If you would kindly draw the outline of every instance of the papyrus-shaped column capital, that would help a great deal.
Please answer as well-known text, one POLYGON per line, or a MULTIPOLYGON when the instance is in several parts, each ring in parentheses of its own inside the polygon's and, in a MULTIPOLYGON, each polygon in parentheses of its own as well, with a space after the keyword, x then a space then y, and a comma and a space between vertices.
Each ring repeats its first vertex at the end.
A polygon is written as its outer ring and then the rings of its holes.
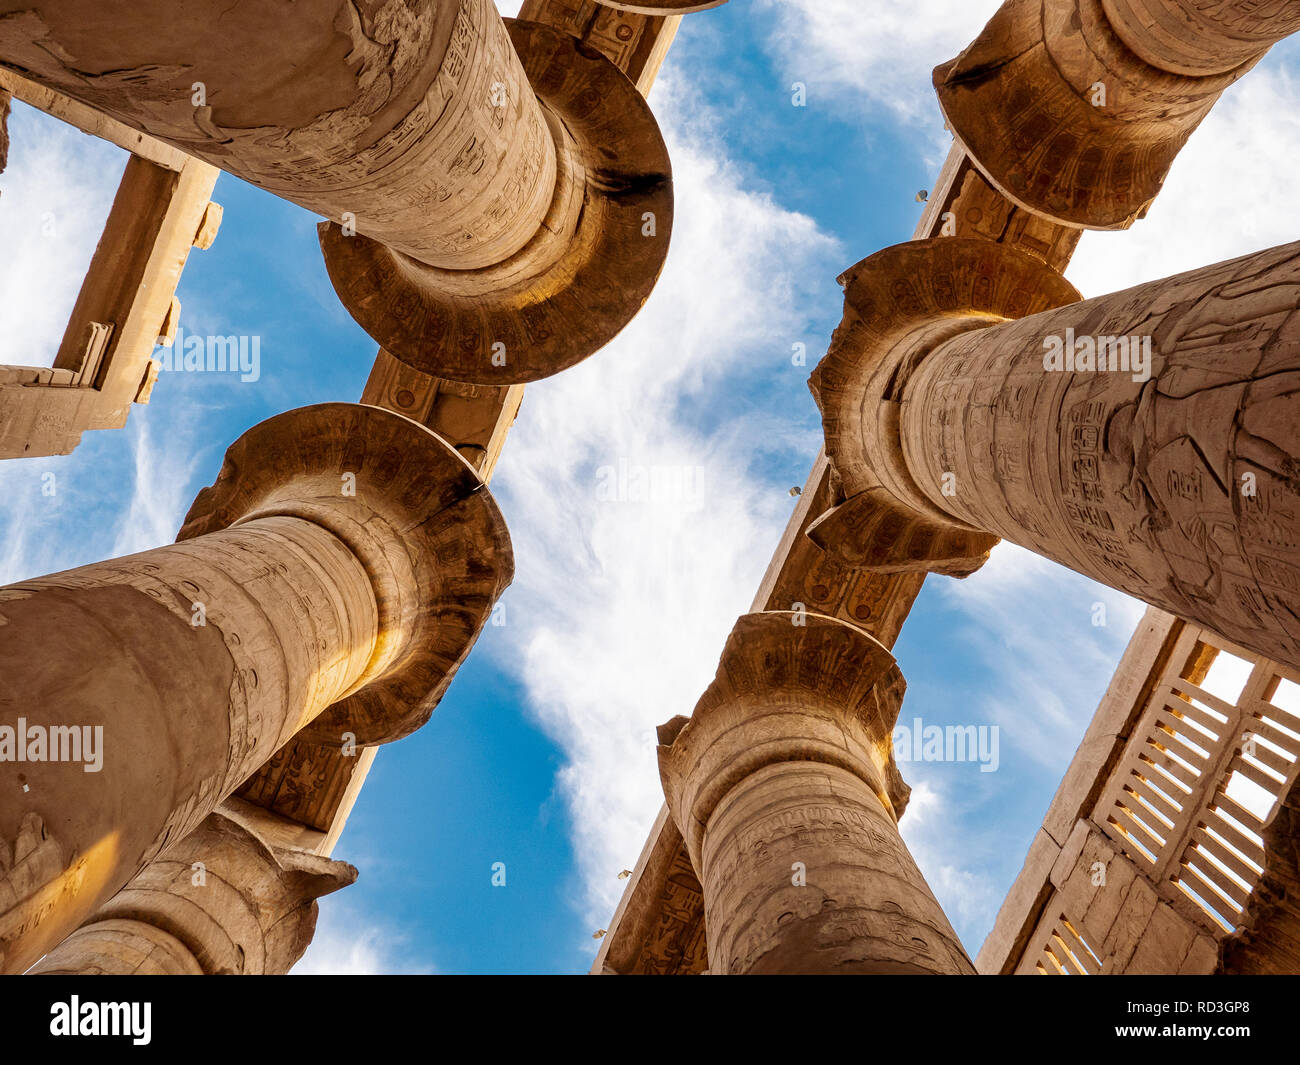
POLYGON ((20 972, 67 935, 155 857, 190 832, 290 738, 300 734, 320 743, 370 745, 404 736, 426 720, 510 579, 513 566, 505 524, 478 476, 448 444, 419 424, 385 409, 352 404, 325 404, 284 413, 253 428, 231 447, 215 484, 199 494, 176 544, 0 588, 0 881, 0 970, 20 972))
POLYGON ((674 207, 670 159, 652 111, 634 84, 608 58, 571 35, 539 23, 509 19, 508 31, 527 78, 522 90, 534 93, 556 151, 557 175, 545 218, 530 240, 511 255, 472 271, 440 268, 330 222, 319 225, 320 242, 334 289, 357 322, 386 350, 415 369, 455 381, 503 386, 543 379, 580 362, 608 343, 639 311, 655 285, 667 254, 674 207))
POLYGON ((1078 301, 1080 293, 1042 261, 1012 247, 976 239, 945 237, 906 243, 886 249, 858 263, 839 278, 845 290, 844 316, 826 355, 810 377, 810 387, 822 413, 826 447, 843 501, 809 526, 809 537, 848 566, 884 573, 926 571, 964 578, 983 564, 998 537, 952 516, 917 487, 903 454, 900 425, 908 376, 937 346, 957 335, 1078 301))
POLYGON ((358 557, 374 583, 380 630, 374 654, 349 691, 299 732, 309 741, 339 746, 347 732, 358 745, 387 743, 409 734, 425 723, 488 619, 493 604, 513 578, 513 553, 503 517, 478 473, 443 439, 417 423, 384 408, 352 403, 326 403, 291 411, 255 425, 229 448, 215 483, 198 494, 177 539, 183 542, 267 516, 297 517, 328 529, 358 557))

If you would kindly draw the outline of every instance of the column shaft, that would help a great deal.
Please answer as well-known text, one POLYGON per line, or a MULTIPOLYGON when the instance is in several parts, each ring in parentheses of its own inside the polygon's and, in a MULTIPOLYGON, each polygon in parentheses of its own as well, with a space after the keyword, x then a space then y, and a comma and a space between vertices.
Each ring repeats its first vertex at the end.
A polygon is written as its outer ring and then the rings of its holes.
POLYGON ((961 971, 953 960, 964 958, 961 946, 882 803, 861 778, 837 766, 814 762, 791 761, 770 765, 746 778, 720 802, 706 829, 700 876, 705 889, 705 918, 713 972, 811 974, 842 971, 887 974, 919 974, 961 971), (797 886, 798 868, 807 869, 808 885, 797 886), (935 950, 934 937, 946 940, 947 950, 935 950))
POLYGON ((499 512, 477 475, 440 437, 396 413, 360 404, 323 404, 284 413, 253 427, 230 447, 214 484, 198 494, 175 545, 0 589, 0 971, 22 971, 67 935, 167 846, 186 835, 294 734, 328 745, 370 745, 398 739, 424 724, 463 660, 513 571, 509 539, 499 512))
POLYGON ((130 974, 150 971, 213 975, 276 975, 288 972, 309 945, 318 913, 317 898, 354 882, 357 872, 351 865, 299 851, 272 848, 247 825, 224 812, 214 812, 191 833, 145 867, 88 922, 47 955, 31 971, 37 974, 130 974))
POLYGON ((898 833, 896 822, 909 794, 893 760, 892 735, 905 684, 889 652, 867 634, 845 623, 814 615, 769 612, 741 617, 726 644, 716 677, 689 719, 677 718, 660 728, 659 761, 665 794, 703 887, 710 970, 714 974, 841 974, 974 973, 971 963, 898 833))
POLYGON ((0 62, 32 80, 57 90, 254 184, 430 265, 448 269, 473 269, 502 261, 530 242, 555 197, 556 149, 539 105, 492 0, 327 0, 311 3, 271 0, 233 5, 221 0, 93 0, 0 0, 0 62))
POLYGON ((1109 21, 1125 44, 1149 64, 1171 72, 1194 76, 1206 76, 1225 72, 1257 58, 1283 38, 1300 30, 1300 11, 1292 0, 1101 0, 1109 21))
POLYGON ((26 835, 40 837, 45 862, 36 878, 16 842, 11 866, 0 865, 0 948, 4 970, 20 970, 56 943, 170 842, 184 836, 296 731, 346 694, 365 671, 377 647, 379 615, 371 580, 361 562, 335 535, 306 520, 283 516, 258 519, 190 541, 0 589, 0 722, 9 727, 10 748, 0 761, 0 850, 26 835))
POLYGON ((1204 625, 1266 656, 1300 663, 1300 245, 1293 244, 1028 318, 963 334, 936 347, 903 385, 900 432, 907 469, 927 501, 963 523, 997 534, 1153 605, 1204 625))

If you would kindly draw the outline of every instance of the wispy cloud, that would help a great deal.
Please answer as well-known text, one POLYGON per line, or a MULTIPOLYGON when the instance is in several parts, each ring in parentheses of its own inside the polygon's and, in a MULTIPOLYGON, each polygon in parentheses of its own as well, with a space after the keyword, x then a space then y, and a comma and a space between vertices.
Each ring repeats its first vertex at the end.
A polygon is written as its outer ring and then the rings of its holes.
POLYGON ((727 632, 747 607, 792 504, 783 483, 770 482, 762 473, 765 457, 815 454, 815 417, 803 383, 808 369, 791 366, 791 346, 809 327, 799 306, 810 285, 824 286, 842 255, 811 221, 754 192, 706 133, 709 112, 685 85, 668 79, 657 87, 657 111, 673 156, 677 209, 671 252, 663 276, 642 313, 615 342, 578 368, 530 388, 493 486, 507 514, 517 555, 517 577, 506 608, 522 656, 502 663, 524 681, 532 709, 569 757, 559 781, 576 823, 576 852, 587 892, 583 907, 596 923, 607 921, 622 887, 612 874, 633 863, 662 800, 655 759, 654 726, 676 714, 689 713, 712 676, 727 632), (806 423, 750 412, 748 388, 785 389, 792 413, 802 412, 806 423), (661 488, 641 501, 637 483, 661 488))
POLYGON ((349 904, 345 896, 328 896, 319 901, 320 912, 313 940, 302 958, 291 970, 292 975, 416 975, 436 973, 436 969, 426 962, 413 957, 410 947, 410 938, 404 933, 349 904))

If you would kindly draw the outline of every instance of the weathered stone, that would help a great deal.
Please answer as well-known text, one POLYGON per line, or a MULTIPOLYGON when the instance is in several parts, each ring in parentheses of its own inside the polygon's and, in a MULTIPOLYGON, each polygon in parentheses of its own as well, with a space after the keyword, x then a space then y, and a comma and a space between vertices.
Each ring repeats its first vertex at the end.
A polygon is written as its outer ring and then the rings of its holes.
POLYGON ((660 763, 666 796, 703 884, 710 973, 973 973, 974 969, 897 832, 896 819, 908 795, 893 759, 891 738, 905 686, 891 655, 870 636, 844 623, 814 615, 771 613, 742 617, 727 642, 715 680, 688 721, 679 718, 660 729, 660 763))
MULTIPOLYGON (((898 351, 844 338, 819 366, 811 382, 823 411, 828 452, 849 478, 874 475, 903 513, 940 517, 952 527, 1003 537, 1171 613, 1193 620, 1266 657, 1300 665, 1300 390, 1300 245, 1289 245, 1005 324, 969 313, 959 325, 940 315, 898 351), (884 401, 885 417, 861 415, 884 401), (883 363, 895 371, 886 381, 878 369, 883 363)), ((946 293, 982 283, 997 288, 1017 265, 978 242, 954 239, 889 248, 857 268, 858 275, 898 276, 895 299, 937 303, 946 293)), ((873 309, 884 319, 891 302, 873 309)))
POLYGON ((1112 28, 1128 47, 1148 63, 1165 70, 1191 76, 1204 76, 1223 73, 1256 60, 1273 44, 1300 29, 1300 10, 1289 0, 1143 0, 1101 0, 1112 28))
POLYGON ((185 836, 277 749, 299 732, 336 745, 378 743, 404 735, 425 721, 512 574, 509 541, 498 511, 473 471, 436 435, 397 414, 360 405, 328 404, 294 411, 260 424, 231 446, 216 484, 200 493, 176 544, 0 589, 0 710, 5 721, 45 730, 66 729, 62 761, 0 760, 0 851, 15 839, 13 860, 0 860, 0 969, 20 972, 63 938, 168 845, 185 836))
POLYGON ((635 316, 654 286, 666 256, 673 217, 671 166, 653 114, 635 85, 603 55, 569 35, 536 23, 511 21, 510 34, 555 143, 558 172, 554 196, 534 237, 514 253, 469 272, 421 262, 378 240, 349 235, 336 223, 321 223, 320 240, 334 288, 355 319, 387 351, 415 369, 449 379, 487 385, 503 385, 543 379, 575 364, 605 345, 635 316))
POLYGON ((215 811, 187 836, 150 863, 98 912, 30 971, 36 974, 136 974, 155 971, 215 975, 270 975, 286 973, 310 943, 318 912, 316 898, 351 884, 358 874, 353 866, 297 851, 275 849, 228 815, 215 811), (151 946, 142 950, 140 938, 151 946))
MULTIPOLYGON (((1159 191, 1174 158, 1226 88, 1253 67, 1267 45, 1244 53, 1227 51, 1237 61, 1190 77, 1151 65, 1130 49, 1106 15, 1117 7, 1132 9, 1128 0, 1007 0, 971 46, 956 59, 935 69, 934 82, 949 127, 987 177, 1012 201, 1059 223, 1093 229, 1123 229, 1143 216, 1159 191)), ((1214 17, 1207 14, 1196 25, 1186 24, 1178 39, 1194 49, 1214 51, 1217 38, 1205 32, 1214 17)), ((1271 19, 1242 13, 1255 28, 1269 20, 1278 39, 1300 25, 1293 16, 1271 19)), ((1136 0, 1143 7, 1189 7, 1187 0, 1136 0)), ((1144 21, 1140 15, 1123 22, 1129 29, 1144 21)))

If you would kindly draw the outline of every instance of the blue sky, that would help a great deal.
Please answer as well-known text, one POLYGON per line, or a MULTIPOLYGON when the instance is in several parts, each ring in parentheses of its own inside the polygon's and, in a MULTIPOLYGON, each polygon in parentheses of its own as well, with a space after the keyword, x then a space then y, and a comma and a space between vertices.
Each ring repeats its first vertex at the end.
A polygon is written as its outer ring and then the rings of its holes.
MULTIPOLYGON (((678 209, 672 248, 661 282, 637 321, 591 361, 529 389, 492 485, 514 538, 518 576, 504 599, 506 625, 487 630, 429 725, 380 753, 335 854, 361 869, 356 885, 324 900, 317 937, 300 972, 585 972, 598 946, 591 932, 606 926, 660 804, 653 726, 694 707, 736 616, 746 611, 822 439, 806 381, 841 314, 840 271, 879 248, 909 238, 948 144, 929 85, 929 69, 959 52, 998 6, 990 0, 738 0, 686 19, 651 98, 673 155, 678 209), (620 466, 690 471, 692 490, 652 502, 610 500, 600 492, 601 469, 620 466), (506 886, 491 886, 492 863, 506 863, 506 886), (790 364, 794 344, 807 344, 808 366, 790 364), (793 83, 807 86, 807 107, 791 105, 793 83)), ((179 291, 186 333, 259 335, 262 373, 256 383, 204 373, 166 373, 123 431, 91 433, 70 457, 0 462, 0 580, 8 582, 170 542, 196 491, 213 480, 225 447, 250 425, 291 406, 358 398, 376 350, 332 294, 309 213, 223 175, 215 191, 226 217, 214 247, 192 255, 179 291), (41 495, 43 473, 56 473, 58 493, 41 495)), ((971 954, 977 951, 1139 616, 1139 605, 1011 546, 968 581, 929 580, 895 649, 910 688, 902 722, 999 726, 999 770, 984 774, 973 763, 904 765, 914 795, 902 832, 971 954), (1097 602, 1106 604, 1106 626, 1092 624, 1097 602)), ((1300 152, 1300 48, 1286 44, 1229 93, 1183 153, 1150 217, 1129 233, 1085 235, 1069 277, 1090 296, 1297 238, 1291 162, 1300 152)), ((9 172, 0 177, 0 227, 14 253, 0 263, 0 296, 10 327, 0 339, 0 363, 49 363, 124 164, 121 153, 16 104, 9 172)))

